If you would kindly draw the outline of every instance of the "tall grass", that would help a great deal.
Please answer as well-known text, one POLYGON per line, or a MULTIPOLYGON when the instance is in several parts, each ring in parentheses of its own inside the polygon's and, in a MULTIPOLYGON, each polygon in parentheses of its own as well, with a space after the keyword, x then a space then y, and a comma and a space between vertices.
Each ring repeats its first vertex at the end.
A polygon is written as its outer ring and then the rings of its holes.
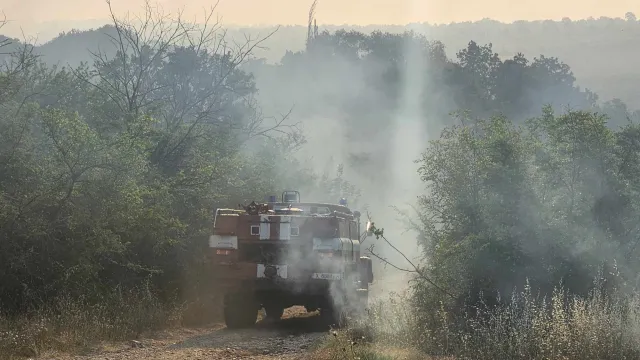
POLYGON ((484 360, 518 359, 537 360, 581 360, 590 359, 609 360, 640 359, 640 294, 634 293, 607 297, 602 291, 594 291, 586 298, 568 294, 559 286, 549 298, 535 297, 530 287, 526 287, 498 308, 479 307, 469 311, 458 313, 448 312, 444 305, 434 309, 418 309, 414 298, 409 294, 394 294, 388 299, 370 304, 369 316, 359 326, 364 329, 371 342, 358 345, 359 336, 352 336, 353 330, 331 340, 337 352, 342 347, 359 356, 371 353, 372 349, 386 347, 419 349, 424 357, 484 360), (360 350, 351 350, 354 346, 360 350))
MULTIPOLYGON (((462 327, 448 332, 446 343, 441 340, 427 345, 455 354, 457 359, 529 359, 533 360, 560 359, 570 360, 575 359, 640 359, 640 353, 640 297, 636 294, 612 298, 606 296, 600 291, 594 291, 587 299, 566 294, 562 288, 557 288, 549 300, 534 297, 528 286, 524 291, 513 296, 510 302, 499 308, 491 310, 478 309, 473 315, 467 314, 462 321, 462 327), (442 349, 442 344, 446 344, 447 349, 442 349)), ((441 310, 441 328, 448 327, 448 315, 441 310)))
POLYGON ((409 300, 411 295, 407 292, 391 292, 388 297, 370 300, 367 312, 367 316, 360 322, 356 322, 355 327, 359 327, 365 330, 366 337, 377 343, 402 346, 411 346, 420 342, 421 336, 420 332, 415 330, 420 329, 420 318, 409 300))
POLYGON ((176 303, 168 304, 161 302, 151 293, 144 291, 130 291, 125 293, 114 292, 97 303, 80 298, 62 298, 50 305, 42 307, 32 312, 15 316, 0 316, 0 360, 37 356, 48 351, 77 352, 91 347, 102 341, 121 341, 139 338, 144 332, 175 326, 189 325, 191 319, 196 318, 195 313, 206 307, 210 309, 215 307, 214 303, 203 304, 198 300, 185 303, 176 303))

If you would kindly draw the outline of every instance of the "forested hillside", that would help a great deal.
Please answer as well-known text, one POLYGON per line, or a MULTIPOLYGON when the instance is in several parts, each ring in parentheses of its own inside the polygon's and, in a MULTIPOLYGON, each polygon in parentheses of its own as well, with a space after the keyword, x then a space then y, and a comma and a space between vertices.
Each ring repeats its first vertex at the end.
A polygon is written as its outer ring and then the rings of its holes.
POLYGON ((58 46, 67 55, 91 43, 84 33, 71 33, 37 49, 14 42, 1 48, 9 53, 0 77, 0 355, 27 349, 70 348, 96 340, 127 338, 171 322, 209 321, 216 285, 208 282, 206 248, 214 209, 263 199, 265 195, 293 187, 315 200, 332 202, 347 196, 351 205, 371 211, 380 228, 393 221, 386 208, 407 200, 415 205, 410 224, 418 239, 389 228, 382 233, 392 244, 419 242, 424 261, 404 265, 402 256, 391 257, 381 238, 371 240, 386 258, 415 275, 407 323, 394 335, 425 352, 475 359, 514 359, 583 358, 630 359, 639 355, 637 309, 638 234, 640 163, 640 112, 629 110, 623 101, 598 102, 597 93, 579 87, 570 62, 534 50, 500 57, 493 46, 469 37, 452 57, 442 42, 414 33, 311 30, 302 49, 287 51, 275 65, 251 57, 260 38, 227 47, 217 28, 183 23, 179 28, 150 15, 145 26, 116 20, 102 51, 84 54, 91 62, 70 66, 51 66, 51 55, 35 56, 58 46))
MULTIPOLYGON (((319 24, 321 31, 335 32, 342 29, 369 34, 376 30, 397 34, 412 30, 424 35, 431 41, 437 40, 446 45, 445 51, 449 57, 453 57, 472 40, 481 45, 492 43, 493 49, 503 59, 522 53, 531 58, 541 55, 558 58, 571 66, 580 86, 592 89, 604 100, 619 98, 634 109, 640 108, 640 101, 633 90, 640 84, 640 71, 636 65, 640 60, 637 40, 640 35, 640 24, 634 14, 629 13, 617 18, 602 17, 597 19, 573 20, 567 18, 560 21, 543 20, 537 21, 519 21, 509 24, 488 19, 472 22, 445 24, 409 24, 405 26, 380 24, 365 26, 319 24)), ((107 52, 110 48, 108 39, 103 33, 113 33, 113 29, 108 26, 91 31, 67 31, 41 46, 40 50, 49 64, 56 63, 78 65, 80 60, 90 60, 87 49, 95 51, 99 46, 107 52)), ((287 51, 299 51, 304 49, 307 32, 306 26, 281 26, 246 28, 233 27, 225 29, 227 38, 242 42, 248 33, 254 40, 278 30, 259 48, 254 49, 254 55, 271 63, 277 63, 287 51)))

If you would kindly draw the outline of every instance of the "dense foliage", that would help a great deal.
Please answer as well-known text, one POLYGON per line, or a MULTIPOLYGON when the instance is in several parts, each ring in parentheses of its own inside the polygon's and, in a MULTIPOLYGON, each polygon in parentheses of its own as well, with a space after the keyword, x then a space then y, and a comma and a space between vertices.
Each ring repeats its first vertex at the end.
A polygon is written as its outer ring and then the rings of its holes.
POLYGON ((192 270, 203 262, 214 209, 259 199, 289 186, 310 186, 325 190, 327 196, 341 197, 343 184, 340 178, 317 177, 286 154, 303 140, 292 126, 262 118, 251 97, 257 90, 252 76, 238 69, 245 52, 212 51, 204 44, 178 45, 189 34, 160 32, 146 35, 124 22, 120 24, 122 50, 111 57, 96 53, 93 66, 84 64, 76 68, 48 68, 25 47, 14 53, 0 77, 0 301, 2 312, 13 314, 47 305, 61 296, 98 301, 109 292, 147 288, 165 301, 180 300, 192 289, 202 288, 207 282, 205 269, 192 270), (280 171, 286 167, 293 172, 280 171))
POLYGON ((600 270, 618 273, 630 288, 637 282, 636 220, 639 202, 635 177, 638 172, 638 124, 630 124, 617 131, 606 128, 606 116, 592 112, 574 111, 557 115, 548 107, 542 115, 532 119, 524 126, 516 126, 504 117, 495 117, 485 120, 451 127, 442 134, 441 138, 432 142, 420 161, 420 175, 430 190, 421 200, 424 245, 431 256, 430 266, 435 276, 461 297, 480 294, 495 298, 499 292, 507 298, 515 287, 523 287, 527 278, 546 295, 562 281, 571 293, 586 295, 600 270))

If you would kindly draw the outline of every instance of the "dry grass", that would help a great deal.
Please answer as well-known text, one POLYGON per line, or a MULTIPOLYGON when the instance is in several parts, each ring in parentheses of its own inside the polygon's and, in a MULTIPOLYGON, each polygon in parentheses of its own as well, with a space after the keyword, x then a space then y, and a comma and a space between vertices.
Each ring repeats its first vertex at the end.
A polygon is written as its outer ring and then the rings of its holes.
POLYGON ((379 360, 408 360, 429 359, 423 354, 416 350, 387 345, 368 343, 362 337, 354 336, 353 331, 335 331, 331 337, 318 349, 311 354, 304 357, 313 360, 379 360))
POLYGON ((335 359, 360 360, 387 360, 448 359, 444 357, 430 357, 416 348, 416 338, 417 320, 416 313, 409 305, 406 293, 392 293, 383 300, 376 300, 370 301, 369 310, 364 318, 354 322, 348 329, 332 331, 332 336, 308 357, 313 360, 331 360, 335 359))
POLYGON ((436 347, 438 351, 452 353, 459 359, 520 359, 541 360, 552 359, 575 360, 594 359, 610 360, 636 359, 640 358, 640 299, 636 294, 613 300, 596 291, 587 299, 568 295, 561 290, 555 291, 550 301, 535 299, 528 288, 523 292, 514 297, 509 304, 500 309, 467 316, 463 321, 464 327, 453 331, 452 322, 444 311, 440 310, 440 325, 432 330, 425 330, 426 339, 436 340, 427 346, 436 347))
POLYGON ((99 343, 138 339, 150 331, 193 324, 194 319, 198 319, 200 323, 209 316, 196 315, 202 309, 215 307, 203 300, 195 300, 181 306, 169 306, 161 304, 153 296, 131 293, 127 295, 119 295, 106 299, 99 304, 89 304, 81 299, 62 299, 52 306, 44 307, 32 313, 12 318, 0 316, 0 360, 37 356, 45 352, 81 353, 90 350, 99 343))
POLYGON ((442 307, 438 309, 415 309, 407 294, 392 294, 389 299, 371 304, 368 317, 354 329, 337 332, 316 355, 316 359, 449 359, 499 360, 503 359, 552 360, 581 360, 590 359, 609 360, 640 359, 640 296, 632 294, 613 300, 596 291, 587 299, 569 295, 560 290, 556 291, 550 300, 538 299, 527 288, 499 309, 480 311, 455 318, 442 307))

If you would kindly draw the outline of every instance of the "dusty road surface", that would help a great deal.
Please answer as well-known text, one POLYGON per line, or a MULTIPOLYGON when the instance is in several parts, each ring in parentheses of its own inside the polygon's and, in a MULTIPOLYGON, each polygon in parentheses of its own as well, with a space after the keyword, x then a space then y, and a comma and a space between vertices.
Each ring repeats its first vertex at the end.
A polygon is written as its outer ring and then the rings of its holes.
MULTIPOLYGON (((238 330, 229 330, 222 323, 206 327, 174 329, 155 333, 134 341, 115 344, 104 344, 86 351, 83 355, 45 354, 40 358, 63 360, 132 360, 136 359, 149 360, 154 359, 167 360, 202 359, 200 360, 241 359, 261 360, 266 359, 310 359, 319 354, 314 348, 332 335, 330 326, 315 312, 309 313, 302 307, 293 307, 285 310, 282 320, 276 323, 267 323, 260 319, 254 328, 238 330)), ((399 277, 378 279, 371 288, 370 301, 387 296, 389 291, 401 291, 403 278, 399 277)))
POLYGON ((123 344, 104 346, 81 356, 63 356, 49 355, 44 358, 65 360, 76 359, 97 360, 154 359, 171 360, 194 359, 253 359, 306 359, 314 346, 330 335, 330 329, 317 313, 308 313, 302 308, 295 307, 286 310, 282 320, 278 323, 269 324, 259 320, 254 329, 229 330, 222 324, 206 328, 194 329, 183 329, 158 333, 151 337, 123 344))

